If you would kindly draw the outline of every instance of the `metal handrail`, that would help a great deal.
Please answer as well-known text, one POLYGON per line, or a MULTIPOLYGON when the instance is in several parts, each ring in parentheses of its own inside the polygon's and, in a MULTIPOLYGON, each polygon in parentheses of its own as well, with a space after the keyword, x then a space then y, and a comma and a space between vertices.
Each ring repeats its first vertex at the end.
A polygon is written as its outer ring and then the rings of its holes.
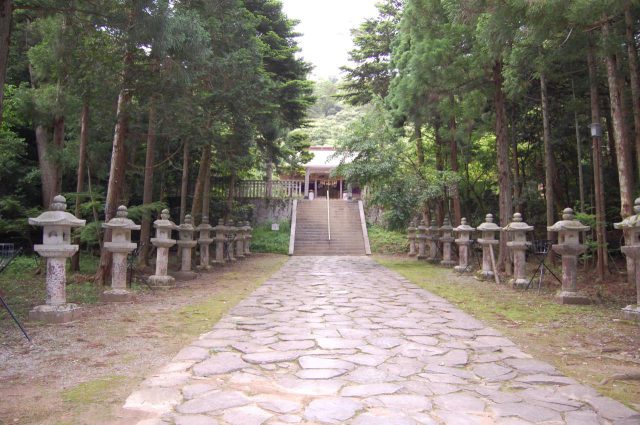
POLYGON ((327 215, 328 235, 328 240, 330 243, 331 239, 331 231, 330 212, 330 203, 329 190, 327 190, 327 215))

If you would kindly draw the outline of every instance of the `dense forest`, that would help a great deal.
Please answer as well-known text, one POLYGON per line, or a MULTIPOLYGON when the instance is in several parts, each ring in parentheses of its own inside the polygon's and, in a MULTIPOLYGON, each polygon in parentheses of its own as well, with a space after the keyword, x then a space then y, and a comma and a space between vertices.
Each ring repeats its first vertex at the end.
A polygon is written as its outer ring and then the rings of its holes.
MULTIPOLYGON (((232 198, 213 205, 218 211, 210 211, 211 176, 227 176, 231 184, 246 176, 271 176, 274 167, 293 158, 308 143, 307 136, 290 132, 303 124, 308 106, 313 103, 313 85, 307 78, 311 66, 297 56, 295 22, 284 15, 280 1, 270 0, 171 1, 167 0, 23 1, 2 0, 0 67, 3 97, 0 154, 0 234, 3 240, 25 242, 31 234, 25 218, 48 206, 55 195, 63 192, 75 206, 71 211, 92 223, 83 229, 78 241, 97 244, 101 240, 100 223, 113 217, 119 204, 130 205, 131 218, 142 221, 141 241, 149 241, 151 222, 163 206, 171 206, 176 222, 190 212, 198 224, 202 215, 233 216, 236 207, 232 198)), ((101 270, 106 273, 108 259, 103 258, 101 270)))
MULTIPOLYGON (((458 223, 463 215, 475 224, 490 211, 506 226, 515 211, 541 230, 558 219, 560 210, 571 205, 593 229, 591 245, 600 278, 607 272, 607 246, 618 246, 622 236, 613 232, 613 223, 632 214, 640 173, 640 73, 637 62, 640 39, 640 3, 635 0, 504 0, 384 0, 378 4, 379 14, 353 30, 354 48, 341 80, 318 82, 315 89, 307 77, 311 67, 298 54, 296 23, 284 15, 279 0, 221 0, 199 1, 141 0, 0 0, 1 139, 0 148, 0 233, 3 239, 29 243, 32 233, 25 218, 48 206, 53 195, 63 193, 75 205, 71 211, 89 221, 77 240, 98 244, 100 223, 113 217, 117 205, 126 203, 134 220, 143 221, 141 240, 149 239, 151 221, 161 207, 170 206, 177 222, 191 212, 197 225, 203 216, 241 216, 243 207, 230 197, 221 203, 210 200, 212 177, 225 177, 231 188, 242 178, 272 179, 281 168, 295 169, 299 153, 311 144, 333 144, 358 156, 338 172, 368 188, 368 204, 383 208, 388 227, 403 230, 412 218, 458 223)), ((508 261, 507 249, 501 249, 499 262, 503 268, 508 261)))
MULTIPOLYGON (((366 112, 339 142, 343 150, 359 152, 355 163, 343 167, 342 173, 369 186, 372 202, 385 207, 387 222, 399 230, 417 215, 442 223, 445 216, 457 224, 464 215, 476 225, 489 211, 498 216, 500 225, 506 225, 516 210, 541 231, 537 238, 545 238, 544 229, 559 219, 559 211, 569 206, 580 212, 579 218, 596 229, 592 236, 599 278, 606 273, 606 245, 618 246, 621 236, 611 232, 613 223, 632 214, 640 168, 640 77, 638 69, 638 45, 640 41, 640 2, 627 0, 520 1, 454 0, 386 0, 378 4, 379 15, 352 31, 355 48, 351 53, 352 65, 344 68, 346 75, 341 94, 343 101, 356 105, 367 105, 366 112)), ((508 258, 504 233, 499 262, 505 268, 508 258)))

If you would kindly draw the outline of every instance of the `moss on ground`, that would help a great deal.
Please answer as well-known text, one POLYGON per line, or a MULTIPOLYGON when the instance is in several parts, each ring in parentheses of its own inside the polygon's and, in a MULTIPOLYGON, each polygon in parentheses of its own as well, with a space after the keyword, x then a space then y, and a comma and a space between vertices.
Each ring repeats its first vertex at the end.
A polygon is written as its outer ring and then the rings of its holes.
POLYGON ((410 259, 396 256, 375 256, 376 261, 402 275, 415 284, 449 301, 461 309, 494 327, 519 344, 525 351, 552 364, 567 375, 595 388, 603 394, 618 400, 636 409, 640 408, 640 384, 636 381, 614 381, 604 385, 599 385, 603 378, 625 371, 637 369, 640 352, 640 342, 637 337, 638 324, 620 318, 619 306, 610 305, 570 306, 557 304, 553 299, 553 293, 515 290, 507 285, 497 285, 492 282, 481 282, 469 276, 459 277, 451 270, 410 259))
POLYGON ((107 376, 82 383, 62 391, 61 396, 63 400, 68 403, 72 403, 79 406, 87 406, 98 403, 101 403, 108 399, 122 386, 126 384, 127 378, 123 376, 114 375, 116 376, 107 376))

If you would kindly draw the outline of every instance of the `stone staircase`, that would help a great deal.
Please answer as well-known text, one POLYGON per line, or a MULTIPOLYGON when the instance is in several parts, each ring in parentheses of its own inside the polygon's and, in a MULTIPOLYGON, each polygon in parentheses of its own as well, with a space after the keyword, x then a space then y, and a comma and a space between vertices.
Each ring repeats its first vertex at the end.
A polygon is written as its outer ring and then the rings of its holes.
POLYGON ((358 201, 349 202, 342 200, 329 200, 329 207, 331 226, 331 241, 328 240, 327 211, 327 199, 320 198, 312 201, 306 200, 298 201, 297 212, 297 221, 295 235, 294 255, 365 255, 365 246, 360 218, 358 201))

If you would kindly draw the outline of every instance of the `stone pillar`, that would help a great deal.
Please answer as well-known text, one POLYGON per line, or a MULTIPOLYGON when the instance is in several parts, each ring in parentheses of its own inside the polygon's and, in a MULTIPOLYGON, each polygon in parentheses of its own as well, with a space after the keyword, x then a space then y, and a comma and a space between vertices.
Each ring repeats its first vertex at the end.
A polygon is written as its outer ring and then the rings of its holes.
POLYGON ((425 245, 427 236, 426 235, 426 227, 423 219, 417 229, 418 251, 417 259, 420 260, 427 259, 425 251, 425 245))
POLYGON ((454 232, 458 235, 458 239, 454 239, 458 246, 459 260, 459 265, 453 268, 454 270, 460 273, 465 273, 469 267, 469 257, 471 241, 471 234, 475 229, 468 225, 466 218, 462 218, 460 226, 454 229, 454 232))
POLYGON ((192 223, 192 219, 191 215, 186 215, 183 223, 177 227, 179 234, 179 239, 177 243, 181 252, 181 267, 180 271, 175 273, 176 278, 183 280, 187 280, 194 279, 198 275, 192 271, 192 249, 197 245, 198 241, 194 240, 193 237, 195 229, 192 223))
POLYGON ((236 229, 235 246, 235 255, 236 259, 241 260, 245 258, 244 251, 244 227, 242 222, 238 221, 235 228, 236 229))
POLYGON ((439 238, 438 236, 439 228, 437 225, 435 220, 432 220, 430 227, 427 228, 427 237, 426 237, 429 249, 429 254, 427 260, 428 261, 433 263, 437 263, 440 256, 438 250, 438 242, 439 238))
POLYGON ((245 236, 244 249, 245 249, 244 253, 247 258, 251 255, 250 249, 250 245, 252 237, 252 228, 249 221, 245 221, 245 236))
POLYGON ((233 223, 227 223, 225 226, 226 232, 225 236, 227 241, 229 241, 228 251, 229 261, 234 262, 238 260, 235 257, 235 245, 234 241, 236 233, 237 228, 231 224, 233 223))
POLYGON ((440 229, 441 235, 440 239, 442 246, 442 259, 440 262, 441 265, 448 267, 452 267, 455 265, 455 261, 452 261, 451 254, 451 244, 455 240, 452 236, 453 229, 450 223, 448 218, 445 218, 443 225, 440 229))
POLYGON ((219 219, 218 224, 213 229, 215 233, 215 244, 216 248, 215 255, 215 259, 213 262, 216 264, 224 264, 226 260, 224 256, 224 245, 227 232, 227 228, 224 224, 223 219, 219 219))
POLYGON ((149 277, 148 281, 152 286, 160 288, 168 288, 174 285, 175 279, 168 275, 168 270, 169 248, 176 244, 176 240, 171 239, 171 232, 177 227, 173 222, 169 220, 170 217, 169 210, 165 209, 161 212, 161 218, 153 223, 156 230, 156 237, 151 239, 151 243, 156 247, 157 253, 155 274, 149 277))
POLYGON ((506 244, 512 250, 514 264, 513 269, 515 273, 511 282, 514 288, 526 288, 528 281, 526 277, 526 250, 531 244, 527 239, 526 233, 534 230, 534 227, 528 225, 524 222, 520 213, 514 213, 512 222, 505 227, 504 231, 508 232, 511 236, 510 241, 506 244))
POLYGON ((588 231, 591 227, 583 225, 580 221, 575 219, 574 211, 570 208, 566 208, 563 212, 562 219, 552 226, 548 227, 548 232, 558 232, 558 243, 552 246, 552 250, 558 253, 562 256, 562 289, 556 296, 556 301, 562 304, 589 304, 590 300, 585 296, 579 293, 576 286, 577 278, 577 257, 585 251, 587 246, 580 244, 579 239, 580 232, 588 231))
POLYGON ((634 211, 636 214, 626 218, 620 223, 615 223, 614 228, 623 230, 625 237, 625 245, 621 249, 625 256, 633 262, 635 271, 634 275, 629 277, 628 280, 635 283, 637 295, 636 305, 629 305, 622 310, 624 317, 630 320, 640 321, 640 198, 636 198, 634 205, 634 211))
POLYGON ((85 226, 86 221, 78 219, 66 211, 66 199, 60 195, 53 197, 49 210, 36 217, 28 219, 30 225, 43 227, 43 243, 39 245, 34 245, 34 250, 41 256, 45 258, 47 263, 46 276, 46 297, 45 304, 34 307, 29 313, 29 320, 51 323, 64 323, 79 318, 81 310, 76 304, 66 303, 66 259, 74 255, 78 250, 80 246, 71 244, 71 228, 85 226))
MULTIPOLYGON (((494 278, 494 274, 491 257, 491 247, 497 247, 500 241, 495 239, 495 234, 502 229, 493 222, 494 218, 492 214, 487 214, 484 222, 476 229, 481 232, 483 237, 478 239, 478 243, 482 246, 483 253, 482 266, 482 270, 478 272, 478 277, 482 280, 490 280, 494 278)), ((495 248, 494 250, 494 256, 495 254, 495 248)))
POLYGON ((310 171, 307 167, 307 169, 305 169, 305 174, 304 193, 304 199, 308 199, 309 197, 309 193, 310 175, 310 171))
POLYGON ((416 236, 417 228, 415 227, 415 223, 416 222, 412 221, 409 226, 407 230, 408 237, 409 243, 409 251, 408 256, 412 257, 417 255, 416 254, 416 236))
POLYGON ((207 271, 211 269, 210 263, 210 251, 209 253, 210 244, 214 241, 211 237, 211 233, 212 227, 209 223, 209 219, 208 216, 203 216, 200 224, 195 230, 199 232, 199 237, 197 241, 199 245, 200 261, 198 268, 200 270, 207 271))
POLYGON ((107 223, 103 223, 102 227, 106 229, 111 229, 112 235, 111 242, 104 242, 104 248, 113 253, 112 266, 111 289, 102 293, 101 298, 103 302, 128 302, 133 300, 133 295, 127 288, 127 255, 137 248, 137 244, 131 242, 131 230, 140 230, 140 225, 136 225, 133 221, 127 218, 128 212, 126 206, 120 206, 117 211, 116 217, 112 219, 107 223))

